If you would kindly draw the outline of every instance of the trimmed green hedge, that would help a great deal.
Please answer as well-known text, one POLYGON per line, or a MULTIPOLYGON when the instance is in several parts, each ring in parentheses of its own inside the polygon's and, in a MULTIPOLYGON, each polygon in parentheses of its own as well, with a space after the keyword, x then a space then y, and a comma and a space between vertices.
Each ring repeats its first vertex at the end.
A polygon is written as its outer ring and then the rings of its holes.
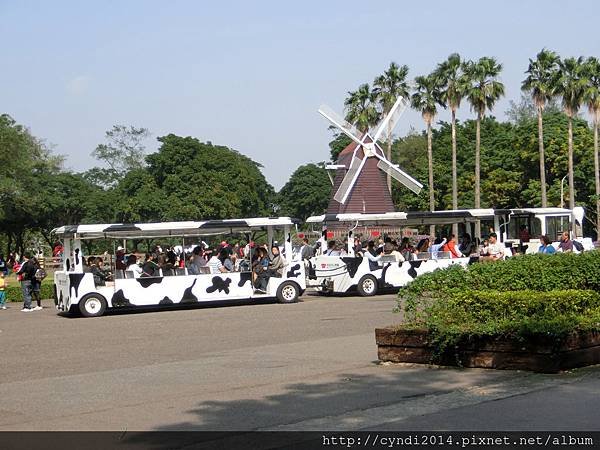
MULTIPOLYGON (((435 350, 432 361, 437 362, 440 357, 460 347, 460 343, 469 342, 475 338, 500 337, 517 339, 522 341, 539 336, 550 337, 555 346, 559 347, 567 336, 574 332, 600 331, 600 293, 588 290, 522 291, 495 291, 451 290, 445 292, 443 297, 429 303, 419 315, 415 315, 398 328, 405 329, 426 329, 435 350)), ((457 363, 461 364, 459 356, 456 352, 457 363)))
MULTIPOLYGON (((23 296, 21 288, 21 284, 14 278, 10 278, 9 281, 9 285, 5 290, 7 302, 23 302, 23 296)), ((42 299, 53 299, 54 296, 53 289, 54 284, 53 280, 46 278, 42 283, 40 294, 42 299)))
POLYGON ((417 296, 436 296, 443 292, 456 288, 462 289, 481 290, 515 291, 524 290, 545 291, 574 289, 593 290, 600 291, 600 251, 589 251, 581 254, 563 253, 548 255, 544 254, 519 256, 491 263, 478 263, 470 265, 465 269, 457 264, 448 268, 421 275, 399 291, 399 299, 408 299, 417 296))
POLYGON ((552 336, 559 345, 561 339, 574 332, 600 331, 600 252, 592 251, 580 254, 528 255, 486 264, 474 264, 464 268, 458 265, 419 276, 399 292, 399 307, 404 313, 404 322, 399 328, 406 329, 427 329, 439 355, 461 341, 475 337, 500 336, 523 339, 536 335, 552 336))

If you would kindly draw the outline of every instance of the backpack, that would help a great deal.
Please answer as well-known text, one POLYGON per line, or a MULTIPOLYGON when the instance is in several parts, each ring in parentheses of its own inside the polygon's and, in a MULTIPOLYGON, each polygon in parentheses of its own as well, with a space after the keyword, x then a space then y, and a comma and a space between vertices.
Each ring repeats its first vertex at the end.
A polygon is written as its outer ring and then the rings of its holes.
POLYGON ((41 282, 42 280, 46 278, 47 275, 45 270, 41 268, 38 268, 36 271, 34 276, 36 280, 41 282))
POLYGON ((584 249, 582 243, 578 241, 574 240, 571 242, 573 243, 573 247, 579 252, 583 252, 584 249))

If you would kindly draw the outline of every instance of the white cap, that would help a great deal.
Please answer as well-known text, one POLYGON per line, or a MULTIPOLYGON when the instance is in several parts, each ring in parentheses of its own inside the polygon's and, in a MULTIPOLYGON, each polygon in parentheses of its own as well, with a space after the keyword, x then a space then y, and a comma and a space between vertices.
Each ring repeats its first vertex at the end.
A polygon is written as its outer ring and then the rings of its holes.
POLYGON ((123 247, 122 246, 118 246, 117 249, 117 251, 123 250, 123 247))

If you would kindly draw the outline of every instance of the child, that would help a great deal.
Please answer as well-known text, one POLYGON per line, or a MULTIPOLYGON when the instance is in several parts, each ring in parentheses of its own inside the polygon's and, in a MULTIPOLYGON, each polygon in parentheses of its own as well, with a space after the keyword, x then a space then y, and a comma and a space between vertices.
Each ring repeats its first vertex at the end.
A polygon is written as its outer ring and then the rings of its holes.
POLYGON ((0 309, 5 310, 7 309, 5 305, 6 298, 5 289, 7 285, 7 281, 5 278, 5 273, 2 271, 0 271, 0 309))

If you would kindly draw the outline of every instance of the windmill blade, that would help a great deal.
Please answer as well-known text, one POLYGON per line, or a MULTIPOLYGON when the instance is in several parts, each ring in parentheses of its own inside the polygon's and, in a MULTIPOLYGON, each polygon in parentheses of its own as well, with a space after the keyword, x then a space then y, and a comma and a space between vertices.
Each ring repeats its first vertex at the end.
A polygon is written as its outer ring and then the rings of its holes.
POLYGON ((406 109, 408 105, 408 101, 402 97, 398 97, 389 112, 369 133, 373 138, 374 141, 377 141, 381 136, 383 132, 388 130, 392 131, 394 129, 399 118, 406 109))
POLYGON ((355 142, 360 145, 362 144, 362 133, 360 133, 356 127, 348 122, 336 113, 329 107, 326 105, 321 105, 318 110, 319 113, 327 119, 355 142))
POLYGON ((395 179, 412 191, 418 195, 423 187, 423 185, 409 175, 404 172, 398 168, 398 166, 392 164, 387 160, 376 155, 380 160, 377 165, 381 170, 395 179))
POLYGON ((346 201, 365 163, 368 158, 364 157, 362 160, 358 158, 354 157, 353 158, 348 171, 345 175, 339 187, 334 196, 334 200, 340 203, 344 204, 346 201))

